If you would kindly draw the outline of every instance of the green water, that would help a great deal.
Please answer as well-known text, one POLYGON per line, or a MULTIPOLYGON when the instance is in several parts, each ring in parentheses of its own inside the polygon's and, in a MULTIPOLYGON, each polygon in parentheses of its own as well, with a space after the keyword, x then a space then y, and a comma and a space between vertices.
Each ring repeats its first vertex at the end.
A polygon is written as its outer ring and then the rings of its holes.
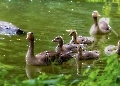
MULTIPOLYGON (((57 44, 51 42, 57 35, 62 36, 64 40, 64 43, 68 43, 70 41, 71 37, 68 36, 69 33, 65 30, 72 29, 76 29, 78 33, 78 35, 89 36, 89 30, 93 22, 91 15, 92 11, 96 10, 99 11, 100 15, 103 17, 109 17, 111 21, 110 20, 110 25, 118 34, 120 33, 119 29, 120 25, 119 23, 120 15, 120 2, 104 2, 107 0, 53 0, 0 0, 0 20, 10 22, 25 31, 28 32, 30 31, 34 33, 35 37, 35 54, 47 50, 54 50, 57 44)), ((44 72, 51 75, 65 74, 66 75, 70 74, 72 75, 71 80, 77 79, 77 80, 81 81, 83 78, 81 74, 84 69, 89 65, 93 65, 93 60, 88 61, 84 61, 84 62, 80 61, 79 66, 79 70, 80 74, 78 76, 77 71, 77 67, 76 63, 74 59, 62 65, 58 66, 50 66, 46 67, 30 66, 26 65, 25 58, 26 53, 28 48, 28 42, 26 39, 26 35, 20 36, 2 36, 1 34, 0 39, 0 71, 0 84, 7 83, 15 83, 14 79, 19 80, 23 80, 36 77, 40 75, 43 71, 44 72), (85 63, 82 65, 80 64, 85 63)), ((101 51, 103 56, 103 47, 109 44, 114 44, 116 45, 119 38, 117 38, 112 32, 109 36, 109 39, 103 39, 101 43, 100 41, 98 44, 95 48, 101 51)))

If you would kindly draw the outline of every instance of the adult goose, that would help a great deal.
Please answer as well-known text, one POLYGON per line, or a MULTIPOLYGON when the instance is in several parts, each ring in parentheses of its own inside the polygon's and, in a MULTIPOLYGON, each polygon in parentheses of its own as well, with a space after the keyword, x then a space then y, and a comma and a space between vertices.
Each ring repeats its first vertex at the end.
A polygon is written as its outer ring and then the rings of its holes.
POLYGON ((100 52, 97 50, 89 51, 83 50, 81 46, 79 45, 77 48, 78 53, 76 55, 76 59, 79 60, 85 60, 94 59, 98 59, 100 55, 100 52))
POLYGON ((107 34, 111 32, 111 26, 110 28, 109 23, 110 19, 108 18, 101 18, 98 22, 98 17, 100 16, 98 12, 99 11, 93 11, 92 13, 92 17, 94 21, 94 23, 91 27, 90 30, 89 34, 90 32, 90 35, 96 35, 101 34, 102 35, 107 34))
POLYGON ((117 46, 113 45, 109 45, 105 47, 104 51, 107 56, 108 54, 108 56, 116 53, 116 54, 120 55, 120 41, 119 39, 118 44, 117 46))
POLYGON ((69 36, 72 36, 72 39, 70 41, 71 44, 90 44, 94 43, 94 37, 89 37, 77 36, 77 31, 75 30, 71 30, 69 36))
POLYGON ((25 33, 25 32, 17 27, 11 23, 3 21, 0 21, 0 34, 3 35, 20 35, 25 33))
POLYGON ((27 34, 27 38, 26 39, 28 40, 29 44, 28 50, 26 56, 26 63, 32 65, 43 65, 44 66, 52 64, 52 62, 58 62, 58 64, 61 64, 61 59, 59 59, 59 56, 60 54, 56 52, 51 51, 47 51, 39 53, 36 55, 34 55, 34 36, 32 32, 28 32, 27 34))

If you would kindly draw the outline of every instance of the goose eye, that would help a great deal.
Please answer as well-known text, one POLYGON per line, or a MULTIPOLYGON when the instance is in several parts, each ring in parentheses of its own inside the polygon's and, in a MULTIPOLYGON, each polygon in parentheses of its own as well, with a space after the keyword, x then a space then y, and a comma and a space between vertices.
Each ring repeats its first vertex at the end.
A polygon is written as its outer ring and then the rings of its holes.
POLYGON ((60 38, 55 38, 58 39, 60 38))
POLYGON ((109 30, 109 28, 106 29, 109 30))

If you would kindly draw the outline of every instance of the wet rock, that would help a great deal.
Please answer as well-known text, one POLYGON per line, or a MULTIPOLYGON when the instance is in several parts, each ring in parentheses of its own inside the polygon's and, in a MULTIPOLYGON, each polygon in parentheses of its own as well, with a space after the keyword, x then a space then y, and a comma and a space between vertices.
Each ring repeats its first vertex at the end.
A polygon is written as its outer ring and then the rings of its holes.
POLYGON ((3 35, 20 35, 25 33, 25 32, 17 27, 11 23, 2 21, 0 21, 0 34, 3 35))

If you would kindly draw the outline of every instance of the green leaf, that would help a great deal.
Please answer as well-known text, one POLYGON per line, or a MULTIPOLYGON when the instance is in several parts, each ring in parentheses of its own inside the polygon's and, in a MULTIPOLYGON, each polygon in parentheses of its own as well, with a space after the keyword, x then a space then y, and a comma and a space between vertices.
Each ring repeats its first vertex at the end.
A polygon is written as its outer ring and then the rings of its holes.
POLYGON ((79 82, 79 80, 73 80, 70 84, 69 86, 73 86, 71 85, 77 82, 79 82))
POLYGON ((88 73, 90 69, 88 68, 83 72, 83 76, 84 76, 88 73))
POLYGON ((111 57, 112 58, 108 58, 107 63, 108 64, 112 63, 115 59, 111 57))
POLYGON ((22 82, 23 86, 37 86, 36 80, 34 79, 30 79, 32 80, 26 80, 22 82))
POLYGON ((89 76, 91 78, 95 78, 96 77, 96 73, 95 72, 91 72, 89 76))

